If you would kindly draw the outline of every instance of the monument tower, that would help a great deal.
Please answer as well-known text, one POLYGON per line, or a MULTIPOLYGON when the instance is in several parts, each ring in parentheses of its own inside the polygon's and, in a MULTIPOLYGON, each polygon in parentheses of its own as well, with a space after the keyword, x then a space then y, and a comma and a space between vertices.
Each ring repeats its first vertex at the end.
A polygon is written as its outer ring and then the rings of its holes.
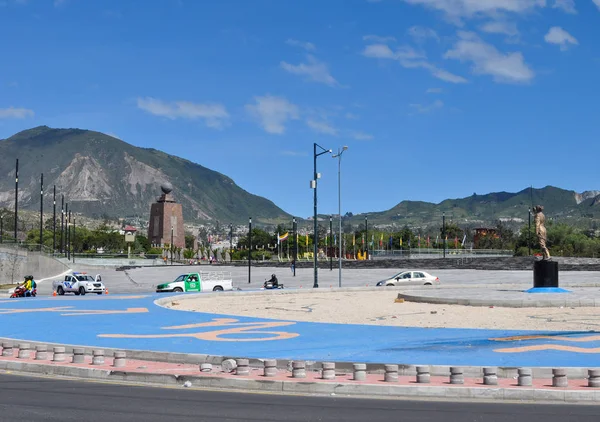
POLYGON ((185 239, 184 224, 182 210, 182 205, 176 202, 172 194, 173 186, 169 183, 161 184, 162 195, 158 198, 157 202, 151 205, 150 220, 148 230, 148 238, 154 247, 161 247, 167 244, 171 244, 171 239, 173 239, 173 245, 176 247, 185 248, 185 239))

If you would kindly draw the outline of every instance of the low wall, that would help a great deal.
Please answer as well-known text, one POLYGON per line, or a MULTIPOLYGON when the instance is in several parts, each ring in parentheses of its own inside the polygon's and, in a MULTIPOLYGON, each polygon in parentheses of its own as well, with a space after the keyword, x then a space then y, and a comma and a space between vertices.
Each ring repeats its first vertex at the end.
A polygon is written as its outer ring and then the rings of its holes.
MULTIPOLYGON (((396 269, 417 268, 425 270, 448 269, 459 269, 524 271, 533 269, 533 257, 498 257, 441 258, 433 259, 429 258, 421 259, 379 259, 364 261, 343 261, 343 268, 367 269, 372 268, 392 268, 396 269)), ((594 258, 566 258, 558 257, 552 259, 559 263, 559 271, 600 271, 600 259, 594 258)), ((290 262, 264 261, 252 261, 252 267, 290 267, 290 262)), ((297 261, 296 268, 313 268, 313 261, 297 261)), ((247 261, 236 261, 232 263, 222 263, 224 265, 247 266, 247 261)), ((330 266, 329 261, 323 261, 318 262, 319 268, 326 269, 330 266)), ((338 261, 334 259, 333 264, 335 269, 338 265, 338 261)))
POLYGON ((50 278, 63 273, 69 270, 70 266, 66 263, 38 251, 30 251, 25 248, 17 247, 14 245, 4 245, 0 247, 0 284, 7 284, 21 282, 25 275, 33 275, 36 280, 50 278))

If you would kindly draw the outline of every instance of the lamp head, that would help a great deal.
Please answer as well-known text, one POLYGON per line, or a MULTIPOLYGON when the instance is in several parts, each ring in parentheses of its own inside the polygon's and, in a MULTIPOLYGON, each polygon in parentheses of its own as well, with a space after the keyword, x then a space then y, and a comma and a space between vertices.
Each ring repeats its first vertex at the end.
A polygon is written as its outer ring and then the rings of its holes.
POLYGON ((348 146, 343 146, 342 150, 344 151, 348 149, 348 146))

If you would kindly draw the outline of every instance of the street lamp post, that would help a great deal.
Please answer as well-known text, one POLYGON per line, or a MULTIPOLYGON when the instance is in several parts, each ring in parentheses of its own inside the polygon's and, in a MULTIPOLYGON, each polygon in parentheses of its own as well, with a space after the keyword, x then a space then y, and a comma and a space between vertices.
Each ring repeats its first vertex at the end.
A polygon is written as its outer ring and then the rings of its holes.
POLYGON ((14 234, 15 244, 17 241, 17 237, 18 215, 18 185, 19 161, 20 160, 16 159, 15 180, 15 200, 14 221, 14 234))
POLYGON ((0 243, 3 243, 3 216, 4 215, 0 214, 0 243))
POLYGON ((445 258, 446 254, 446 237, 445 220, 445 213, 443 213, 443 224, 442 231, 443 249, 443 258, 445 258))
POLYGON ((56 187, 54 184, 53 189, 53 255, 56 251, 56 187))
POLYGON ((230 259, 230 264, 232 261, 232 254, 233 250, 232 243, 233 231, 232 224, 230 224, 230 231, 229 235, 230 239, 230 249, 229 253, 230 259))
MULTIPOLYGON (((70 253, 71 243, 71 227, 70 229, 71 221, 71 211, 68 212, 67 223, 67 258, 70 262, 71 256, 71 251, 70 253)), ((68 203, 67 206, 68 208, 68 203)))
POLYGON ((249 217, 249 225, 248 246, 248 282, 250 285, 251 281, 251 259, 252 239, 252 217, 249 217))
POLYGON ((43 204, 44 186, 43 173, 41 174, 40 185, 40 222, 39 226, 40 242, 40 251, 42 251, 43 239, 43 204))
POLYGON ((173 241, 174 243, 174 228, 172 224, 171 227, 171 243, 170 247, 171 251, 171 265, 173 265, 174 246, 173 241))
POLYGON ((73 261, 72 259, 73 264, 75 264, 75 253, 76 239, 77 241, 76 234, 76 227, 75 216, 73 216, 73 223, 72 240, 73 248, 72 257, 73 261))
MULTIPOLYGON (((333 224, 332 222, 333 216, 330 215, 329 224, 330 222, 330 235, 328 252, 332 250, 332 249, 335 250, 336 249, 332 248, 333 244, 333 224)), ((334 270, 333 269, 333 254, 334 253, 330 252, 330 271, 334 270)))
POLYGON ((366 259, 369 259, 369 250, 368 231, 368 218, 369 217, 365 216, 365 229, 366 253, 366 259))
POLYGON ((68 242, 69 244, 68 235, 68 226, 69 222, 68 218, 69 214, 69 206, 68 201, 65 205, 65 215, 64 236, 64 254, 68 259, 68 242))
POLYGON ((61 194, 61 222, 60 243, 60 253, 62 254, 64 251, 64 216, 65 212, 64 207, 64 194, 61 194))
POLYGON ((293 217, 293 237, 294 241, 293 254, 292 270, 294 278, 296 275, 296 265, 298 248, 297 241, 297 224, 296 219, 297 218, 293 217))
POLYGON ((529 208, 528 211, 528 256, 531 256, 531 208, 529 208))
POLYGON ((347 145, 340 149, 338 147, 338 153, 331 156, 338 159, 338 203, 339 225, 339 231, 338 235, 339 241, 339 253, 338 257, 339 271, 339 287, 341 287, 342 281, 342 225, 341 202, 341 160, 343 152, 348 149, 347 145))
POLYGON ((318 255, 318 238, 317 203, 317 182, 321 175, 317 173, 317 157, 324 154, 330 153, 333 151, 330 149, 326 149, 322 147, 315 142, 313 145, 313 154, 314 168, 313 179, 310 186, 314 189, 314 212, 313 231, 314 235, 313 242, 314 280, 313 288, 318 288, 318 261, 317 263, 318 255), (317 153, 317 147, 321 148, 321 152, 317 153))

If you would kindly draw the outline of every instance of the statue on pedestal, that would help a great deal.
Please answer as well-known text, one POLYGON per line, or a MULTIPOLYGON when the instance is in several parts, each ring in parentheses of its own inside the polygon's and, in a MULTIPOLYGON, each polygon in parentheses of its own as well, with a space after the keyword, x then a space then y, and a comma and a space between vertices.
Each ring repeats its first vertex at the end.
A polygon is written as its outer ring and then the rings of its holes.
POLYGON ((546 244, 547 240, 547 235, 545 225, 545 217, 543 213, 543 206, 538 205, 533 208, 534 215, 535 213, 534 220, 536 233, 541 250, 543 255, 542 260, 550 260, 551 258, 546 244))

